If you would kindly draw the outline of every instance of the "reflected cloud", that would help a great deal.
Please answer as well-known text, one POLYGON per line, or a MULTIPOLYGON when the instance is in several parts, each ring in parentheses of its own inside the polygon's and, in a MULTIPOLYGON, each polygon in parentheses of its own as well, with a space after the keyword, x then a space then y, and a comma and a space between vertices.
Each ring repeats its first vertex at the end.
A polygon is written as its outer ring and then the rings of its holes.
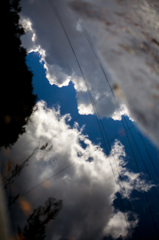
POLYGON ((88 31, 95 35, 95 45, 98 50, 98 55, 106 70, 106 72, 110 74, 113 82, 119 86, 118 91, 114 91, 121 103, 126 104, 134 120, 136 120, 143 131, 147 133, 156 144, 159 145, 159 121, 158 123, 159 113, 158 108, 159 92, 157 87, 159 82, 159 72, 158 68, 159 58, 158 37, 159 15, 158 16, 159 6, 156 0, 152 4, 151 0, 132 1, 130 2, 113 0, 112 2, 99 0, 99 1, 90 0, 88 1, 71 1, 70 6, 81 19, 83 19, 88 31))
MULTIPOLYGON (((12 189, 17 192, 17 189, 21 189, 23 193, 27 192, 33 200, 29 203, 34 206, 39 205, 39 201, 45 201, 47 195, 53 194, 55 198, 63 200, 63 207, 57 218, 54 222, 54 230, 50 229, 48 230, 53 239, 60 239, 64 237, 69 240, 72 236, 76 239, 98 239, 110 235, 115 238, 119 237, 120 235, 124 238, 133 231, 138 222, 138 218, 134 213, 128 212, 125 213, 115 209, 113 203, 117 196, 116 194, 120 192, 122 198, 129 199, 133 189, 140 192, 150 190, 152 185, 144 180, 141 182, 139 174, 132 172, 126 168, 126 163, 125 161, 126 155, 123 144, 116 140, 112 146, 109 156, 106 156, 102 149, 99 145, 95 145, 89 140, 88 136, 83 135, 82 131, 76 122, 73 128, 66 124, 66 119, 71 120, 69 114, 62 116, 60 110, 48 109, 44 100, 37 103, 38 110, 33 113, 30 121, 26 128, 26 132, 19 139, 11 151, 12 159, 16 159, 18 155, 21 160, 31 154, 38 144, 51 149, 48 151, 39 151, 35 152, 33 160, 25 170, 23 177, 19 175, 19 179, 13 183, 19 186, 12 189), (133 220, 129 220, 129 214, 133 214, 133 220), (85 142, 86 148, 82 147, 81 142, 85 142), (31 188, 35 189, 29 191, 31 188)), ((27 211, 30 209, 24 199, 21 203, 22 209, 27 211)))
MULTIPOLYGON (((105 101, 99 101, 99 106, 101 114, 101 117, 111 117, 116 108, 111 94, 107 94, 110 90, 95 60, 91 50, 88 51, 88 42, 83 36, 83 34, 80 28, 80 22, 77 22, 74 18, 74 14, 66 8, 63 16, 69 14, 73 19, 71 23, 69 22, 68 29, 69 29, 71 41, 76 42, 74 47, 82 65, 86 79, 86 83, 81 76, 79 69, 77 69, 77 64, 71 50, 67 40, 65 36, 59 39, 63 31, 58 25, 51 25, 51 22, 57 21, 49 4, 40 1, 40 6, 35 1, 32 5, 27 1, 22 1, 23 7, 21 16, 23 25, 27 30, 26 35, 22 39, 23 45, 28 49, 28 53, 33 52, 38 52, 40 57, 40 61, 43 65, 46 72, 46 77, 51 85, 55 84, 59 87, 68 86, 69 82, 72 81, 76 90, 78 107, 79 114, 83 115, 94 114, 94 110, 90 102, 89 96, 85 97, 89 88, 95 101, 105 96, 105 101), (49 26, 55 30, 56 36, 50 31, 49 26), (30 6, 34 11, 34 16, 30 10, 30 6), (47 17, 46 19, 46 11, 44 11, 44 5, 47 10, 47 17), (39 19, 42 19, 43 23, 39 22, 39 19), (78 23, 74 26, 74 21, 78 23), (60 46, 64 46, 61 49, 60 46)), ((62 5, 60 4, 61 11, 64 11, 62 5)))
MULTIPOLYGON (((134 120, 136 120, 144 131, 148 131, 149 136, 158 143, 159 130, 158 121, 158 101, 159 97, 158 88, 158 63, 159 59, 158 52, 158 43, 157 39, 158 35, 157 31, 159 22, 158 13, 158 6, 150 3, 150 0, 137 2, 137 1, 129 3, 114 0, 110 2, 101 0, 97 2, 93 0, 87 1, 73 1, 67 0, 73 10, 79 15, 80 19, 84 19, 86 27, 93 40, 94 44, 98 50, 98 55, 104 67, 109 79, 111 85, 115 84, 120 87, 115 93, 121 103, 127 106, 134 120), (147 14, 145 18, 145 10, 147 14)), ((85 84, 79 84, 78 81, 81 76, 74 57, 64 33, 49 2, 37 1, 32 2, 23 0, 22 21, 27 23, 28 29, 27 35, 23 37, 23 43, 29 52, 34 51, 38 51, 42 61, 46 70, 46 76, 51 85, 54 84, 59 87, 68 86, 69 82, 73 82, 77 92, 81 91, 85 91, 85 84), (46 55, 41 55, 43 50, 46 55)), ((94 99, 98 99, 110 90, 108 85, 103 77, 100 67, 97 63, 90 47, 81 29, 80 21, 77 20, 73 12, 69 10, 62 1, 54 1, 59 11, 67 31, 77 55, 94 99)), ((103 103, 99 101, 98 106, 101 117, 109 117, 113 116, 113 119, 122 118, 116 114, 117 109, 113 96, 108 95, 103 103)), ((79 106, 78 109, 80 114, 92 114, 95 112, 85 103, 81 104, 80 96, 78 102, 79 106)))
POLYGON ((42 44, 38 41, 39 39, 36 34, 32 27, 32 23, 31 22, 28 18, 22 17, 22 19, 21 21, 24 28, 25 30, 26 28, 26 34, 24 38, 23 36, 23 45, 25 45, 28 51, 28 53, 34 52, 38 52, 40 57, 40 61, 43 65, 45 70, 46 70, 46 77, 51 85, 55 84, 56 85, 59 87, 68 86, 69 83, 71 79, 71 77, 66 74, 60 66, 52 63, 52 59, 50 59, 50 55, 48 52, 50 51, 46 48, 44 49, 42 44))
POLYGON ((126 105, 125 104, 121 104, 120 107, 120 109, 115 111, 112 116, 112 119, 116 121, 119 120, 117 121, 121 121, 122 120, 122 116, 128 116, 131 121, 134 121, 132 117, 131 118, 130 113, 126 105))

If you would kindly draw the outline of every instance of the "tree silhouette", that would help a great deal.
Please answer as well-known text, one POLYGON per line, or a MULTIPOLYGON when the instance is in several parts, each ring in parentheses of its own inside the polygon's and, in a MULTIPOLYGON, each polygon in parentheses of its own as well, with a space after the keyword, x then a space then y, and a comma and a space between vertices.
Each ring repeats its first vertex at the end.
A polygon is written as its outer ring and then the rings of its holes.
MULTIPOLYGON (((3 182, 4 188, 7 192, 7 188, 10 188, 11 186, 14 182, 17 177, 22 173, 23 169, 29 165, 29 162, 30 160, 34 155, 37 151, 43 151, 48 152, 52 150, 53 149, 53 145, 49 145, 49 143, 47 142, 41 146, 36 147, 28 157, 20 164, 16 164, 12 170, 11 171, 12 165, 10 162, 10 168, 9 172, 6 177, 5 175, 3 178, 3 182)), ((10 191, 9 193, 8 200, 8 206, 12 205, 20 196, 20 193, 15 196, 12 195, 10 191)))
POLYGON ((4 21, 3 26, 4 34, 2 40, 2 71, 5 73, 3 79, 1 80, 0 93, 0 149, 2 146, 6 147, 10 147, 17 141, 19 134, 23 134, 25 131, 25 126, 28 121, 30 116, 34 110, 34 106, 37 100, 37 96, 33 94, 32 78, 33 76, 32 72, 29 70, 26 64, 26 60, 27 52, 25 48, 21 46, 21 41, 20 37, 25 34, 25 32, 22 26, 19 22, 20 18, 18 13, 21 11, 20 0, 6 0, 2 2, 2 7, 6 21, 4 21))
POLYGON ((20 240, 44 240, 46 236, 45 229, 46 231, 46 226, 52 219, 56 219, 55 218, 61 209, 62 207, 62 200, 57 200, 53 198, 49 198, 45 203, 45 206, 40 206, 34 210, 32 214, 28 217, 27 222, 27 223, 22 231, 18 226, 18 235, 20 240))
MULTIPOLYGON (((52 150, 53 146, 52 145, 48 147, 48 143, 45 144, 40 147, 39 146, 34 149, 27 159, 26 159, 20 164, 16 164, 14 168, 8 173, 6 177, 3 178, 4 183, 4 187, 5 189, 14 182, 15 178, 20 175, 22 171, 24 168, 25 167, 29 165, 29 161, 32 156, 39 150, 43 151, 47 151, 47 152, 51 150, 52 150)), ((10 164, 12 165, 11 162, 10 164)))

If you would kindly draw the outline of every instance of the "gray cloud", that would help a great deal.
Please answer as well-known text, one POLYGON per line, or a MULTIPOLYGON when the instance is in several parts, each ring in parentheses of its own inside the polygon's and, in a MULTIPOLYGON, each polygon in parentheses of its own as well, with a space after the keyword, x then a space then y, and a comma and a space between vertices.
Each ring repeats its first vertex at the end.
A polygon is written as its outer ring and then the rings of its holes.
MULTIPOLYGON (((157 62, 159 57, 157 54, 157 43, 151 39, 158 39, 157 30, 159 25, 159 21, 157 13, 158 10, 157 5, 149 4, 149 0, 141 3, 134 1, 130 4, 120 4, 115 1, 108 2, 98 1, 98 5, 94 0, 85 2, 79 1, 73 2, 72 7, 79 16, 84 19, 87 28, 98 50, 99 57, 103 63, 109 78, 111 84, 117 83, 118 87, 115 92, 119 100, 127 105, 133 118, 137 121, 142 129, 153 139, 158 143, 158 86, 158 73, 157 62), (146 18, 144 12, 147 12, 146 18)), ((79 114, 92 114, 94 111, 89 103, 84 102, 83 94, 78 94, 78 81, 81 77, 75 60, 65 36, 48 1, 44 3, 41 1, 28 2, 30 1, 22 1, 23 8, 22 15, 22 19, 30 19, 33 27, 23 39, 23 43, 28 49, 28 51, 39 51, 46 70, 46 76, 51 84, 55 84, 60 87, 69 85, 69 81, 73 81, 76 85, 79 114)), ((99 68, 96 63, 93 53, 80 28, 79 23, 73 13, 60 1, 54 1, 57 6, 81 64, 89 87, 95 100, 105 95, 110 90, 99 68)), ((104 101, 99 101, 98 106, 101 117, 111 117, 117 110, 112 96, 109 94, 104 101)), ((85 86, 83 91, 86 91, 85 86)))
POLYGON ((72 1, 71 6, 74 11, 83 19, 87 27, 94 35, 96 39, 95 43, 100 58, 104 65, 106 70, 111 76, 113 80, 118 86, 117 95, 121 101, 127 105, 133 118, 137 121, 142 129, 154 140, 156 144, 159 144, 159 127, 158 123, 159 113, 158 108, 159 92, 158 88, 159 82, 159 72, 158 68, 159 58, 159 44, 157 40, 159 37, 159 7, 158 2, 154 0, 153 2, 149 0, 126 2, 128 1, 97 1, 91 0, 89 1, 72 1), (121 94, 119 94, 119 88, 121 94))
MULTIPOLYGON (((134 1, 130 3, 113 1, 98 1, 91 0, 86 2, 84 1, 67 1, 65 2, 71 4, 72 9, 82 18, 95 45, 98 50, 98 54, 106 70, 111 86, 114 82, 119 87, 115 91, 118 100, 127 105, 133 118, 137 121, 142 129, 158 144, 159 140, 158 111, 158 103, 159 95, 158 88, 159 82, 158 61, 159 61, 157 40, 158 38, 159 19, 158 14, 159 8, 156 1, 151 4, 149 0, 145 1, 134 1)), ((46 76, 51 84, 55 84, 60 87, 67 86, 71 80, 78 85, 78 81, 81 75, 76 62, 65 35, 48 1, 44 2, 40 1, 22 1, 23 8, 22 15, 22 19, 30 19, 32 24, 32 28, 23 39, 23 43, 28 49, 28 51, 39 51, 45 64, 46 76)), ((80 25, 72 11, 67 8, 66 4, 61 1, 54 1, 59 11, 68 34, 75 49, 86 78, 89 88, 92 92, 94 98, 97 99, 106 94, 110 90, 108 85, 105 80, 88 43, 84 36, 80 25)), ((102 117, 111 117, 117 110, 112 96, 108 95, 103 102, 98 102, 99 111, 102 117)), ((91 108, 90 103, 84 102, 83 95, 78 93, 78 89, 76 87, 78 104, 78 109, 80 114, 93 114, 92 106, 91 108)))
POLYGON ((28 50, 28 52, 35 51, 39 51, 41 58, 41 62, 43 62, 46 70, 46 76, 50 84, 56 84, 58 87, 67 86, 71 80, 74 84, 77 94, 78 109, 80 114, 93 114, 94 112, 89 99, 85 101, 87 97, 87 87, 91 90, 94 99, 98 101, 101 97, 105 96, 105 102, 99 101, 99 105, 101 117, 108 116, 106 117, 111 117, 116 108, 111 94, 107 94, 110 90, 101 70, 98 65, 88 42, 79 27, 79 23, 74 14, 66 5, 58 1, 56 3, 66 29, 75 50, 85 76, 87 84, 87 86, 82 77, 75 58, 64 33, 48 0, 44 4, 41 0, 31 3, 28 1, 22 1, 23 9, 21 16, 22 21, 24 26, 31 25, 26 35, 22 39, 23 44, 28 50))

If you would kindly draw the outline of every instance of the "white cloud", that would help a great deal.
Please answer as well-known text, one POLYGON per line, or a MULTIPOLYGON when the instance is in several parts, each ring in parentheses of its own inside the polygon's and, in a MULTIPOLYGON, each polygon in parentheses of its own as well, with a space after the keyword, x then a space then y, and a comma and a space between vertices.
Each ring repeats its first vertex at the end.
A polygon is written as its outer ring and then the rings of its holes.
POLYGON ((77 94, 80 92, 87 92, 87 88, 85 82, 84 82, 82 77, 77 77, 75 73, 72 75, 72 82, 74 83, 74 87, 77 92, 77 94))
POLYGON ((56 85, 59 87, 68 86, 69 83, 71 79, 71 77, 66 74, 60 66, 52 64, 49 64, 46 60, 47 55, 48 55, 47 51, 40 46, 35 32, 32 27, 32 23, 31 23, 30 19, 26 18, 22 16, 21 18, 21 22, 25 30, 26 35, 23 37, 22 38, 23 43, 27 49, 28 53, 34 52, 38 52, 40 57, 40 62, 43 63, 44 68, 46 71, 46 77, 51 85, 55 84, 56 85))
POLYGON ((129 218, 129 213, 126 213, 125 215, 119 211, 118 213, 112 216, 112 218, 110 218, 110 220, 104 230, 104 233, 108 234, 106 235, 110 235, 115 239, 120 238, 118 237, 122 236, 124 240, 127 237, 131 235, 131 232, 129 232, 129 229, 131 229, 135 227, 138 223, 138 219, 137 216, 134 215, 134 221, 132 222, 128 220, 129 218), (127 219, 128 225, 128 227, 125 220, 126 219, 127 219))
POLYGON ((118 109, 113 113, 112 118, 112 119, 116 121, 116 120, 121 121, 122 120, 122 116, 128 116, 131 121, 135 121, 130 117, 130 113, 126 105, 125 104, 121 104, 120 107, 120 109, 118 109))
MULTIPOLYGON (((42 189, 38 188, 30 193, 34 202, 33 205, 38 206, 42 200, 51 195, 56 198, 63 200, 63 207, 54 224, 54 232, 50 229, 52 236, 52 240, 64 237, 71 239, 71 236, 79 240, 84 238, 94 240, 99 239, 104 236, 110 235, 115 238, 121 235, 125 238, 128 234, 128 230, 124 218, 124 213, 115 210, 112 204, 116 197, 116 193, 120 191, 122 197, 129 198, 133 190, 142 191, 148 191, 152 186, 144 181, 141 183, 139 175, 128 170, 124 159, 126 156, 124 147, 119 141, 115 141, 109 156, 106 156, 103 151, 99 146, 92 143, 87 136, 83 135, 82 131, 77 124, 72 128, 66 124, 66 119, 71 119, 69 114, 62 116, 60 114, 60 110, 51 109, 47 108, 45 102, 42 101, 37 103, 38 109, 32 116, 30 121, 26 128, 27 132, 21 136, 11 151, 12 160, 19 158, 22 162, 37 146, 39 142, 40 146, 48 142, 49 146, 53 146, 53 149, 49 151, 41 151, 36 153, 29 165, 25 170, 25 183, 23 178, 18 181, 19 187, 14 188, 14 190, 22 189, 23 192, 28 191, 28 184, 30 189, 42 181, 49 179, 49 184, 46 189, 44 183, 42 189), (50 179, 49 178, 74 162, 74 165, 50 179), (124 180, 121 183, 119 173, 124 180), (85 145, 85 148, 81 145, 82 141, 85 145), (113 176, 112 169, 115 171, 113 176)), ((129 228, 129 234, 139 222, 135 214, 134 220, 130 221, 128 217, 131 212, 126 212, 126 217, 129 228)))
MULTIPOLYGON (((21 17, 20 21, 25 31, 25 35, 22 37, 22 41, 25 46, 26 47, 28 52, 31 52, 38 48, 39 47, 35 45, 36 35, 34 29, 32 27, 32 23, 30 19, 28 18, 30 17, 21 17)), ((38 51, 37 49, 36 51, 38 51)))
POLYGON ((69 76, 63 72, 63 71, 61 67, 56 65, 52 65, 48 64, 45 60, 44 68, 46 69, 46 77, 49 81, 49 82, 52 86, 53 84, 58 85, 58 87, 68 86, 71 79, 71 76, 69 76))
POLYGON ((80 115, 85 115, 94 114, 94 110, 92 106, 92 104, 87 105, 84 103, 79 103, 78 106, 78 111, 80 115))

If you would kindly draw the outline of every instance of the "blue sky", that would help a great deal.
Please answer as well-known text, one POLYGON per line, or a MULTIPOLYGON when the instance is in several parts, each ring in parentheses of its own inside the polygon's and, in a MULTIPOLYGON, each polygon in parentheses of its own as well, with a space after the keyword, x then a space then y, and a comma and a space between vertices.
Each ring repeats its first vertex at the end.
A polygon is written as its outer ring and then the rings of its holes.
MULTIPOLYGON (((17 142, 11 150, 3 150, 0 157, 13 165, 21 163, 36 149, 28 164, 7 191, 8 195, 15 196, 20 193, 22 197, 10 207, 11 223, 14 236, 17 230, 17 226, 24 226, 29 215, 37 206, 43 205, 49 196, 63 200, 63 207, 54 221, 47 228, 47 240, 68 240, 127 239, 158 239, 159 235, 158 221, 159 217, 159 192, 158 185, 159 181, 158 148, 145 136, 146 132, 158 145, 158 122, 154 110, 157 103, 147 97, 147 90, 150 82, 143 83, 140 78, 148 79, 150 75, 149 68, 145 68, 144 55, 129 48, 123 44, 134 43, 132 37, 127 35, 129 24, 122 27, 124 34, 115 34, 111 20, 117 23, 115 14, 109 14, 114 8, 125 11, 125 6, 117 5, 115 0, 110 4, 99 1, 99 6, 94 5, 95 0, 90 0, 88 4, 78 5, 76 12, 84 20, 91 38, 99 49, 99 56, 109 79, 110 87, 106 80, 87 40, 84 35, 80 25, 72 11, 61 1, 54 1, 65 25, 67 33, 70 38, 85 76, 88 88, 82 78, 79 68, 64 32, 59 23, 49 1, 28 0, 22 2, 23 9, 21 15, 22 24, 27 31, 22 40, 24 47, 28 49, 27 64, 34 75, 33 79, 34 93, 38 95, 37 111, 31 116, 31 120, 26 127, 26 133, 19 137, 17 142), (122 109, 119 115, 114 96, 110 89, 116 83, 115 93, 122 109), (89 96, 88 87, 91 93, 100 118, 96 116, 89 96), (108 4, 107 20, 103 15, 102 11, 103 4, 108 4), (45 152, 39 148, 48 142, 48 147, 45 152), (118 41, 123 41, 122 50, 119 51, 118 41), (95 6, 98 8, 99 14, 94 13, 95 6)), ((153 73, 150 78, 156 85, 157 73, 153 73)), ((137 34, 141 29, 136 29, 133 24, 131 31, 137 34)), ((145 24, 145 20, 141 18, 141 25, 145 24)), ((149 32, 153 31, 149 26, 149 32)), ((128 9, 132 6, 126 6, 128 9)))
MULTIPOLYGON (((63 200, 63 208, 54 222, 54 229, 51 223, 47 228, 47 239, 71 239, 72 236, 80 240, 84 235, 86 239, 102 239, 105 235, 107 240, 110 236, 116 239, 141 239, 151 239, 149 238, 157 239, 156 231, 153 224, 158 221, 158 175, 159 170, 158 163, 158 150, 138 129, 135 122, 132 122, 126 115, 125 117, 131 130, 132 136, 128 130, 125 134, 122 121, 113 120, 112 118, 102 118, 102 122, 109 140, 106 151, 99 127, 96 115, 78 115, 76 92, 71 81, 68 86, 60 88, 54 85, 50 85, 45 75, 45 71, 37 53, 30 53, 27 58, 27 64, 34 73, 33 81, 34 93, 38 95, 38 103, 39 108, 32 117, 26 129, 26 133, 22 135, 12 149, 1 152, 1 156, 6 162, 10 161, 13 166, 21 163, 32 153, 34 149, 48 142, 49 146, 53 145, 53 150, 46 152, 37 150, 33 156, 29 161, 29 165, 23 169, 22 173, 15 180, 7 190, 8 194, 15 196, 20 193, 22 197, 10 207, 11 223, 14 235, 18 226, 24 227, 27 218, 33 209, 44 203, 49 196, 63 200), (97 220, 99 222, 92 233, 92 227, 97 220), (69 116, 64 119, 62 117, 69 113, 72 119, 70 121, 69 116), (82 224, 82 228, 77 229, 78 224, 82 224), (132 135, 135 137, 136 145, 133 139, 132 135), (155 186, 153 188, 150 178, 155 186), (113 169, 115 175, 111 174, 113 169), (138 173, 141 172, 141 179, 138 173), (84 217, 81 216, 81 210, 84 217), (91 231, 88 230, 90 225, 91 231), (83 131, 81 129, 84 124, 83 131), (146 145, 146 150, 143 140, 146 145)), ((106 137, 103 130, 105 140, 106 137)))
MULTIPOLYGON (((156 221, 157 219, 156 212, 158 208, 157 205, 158 200, 155 190, 159 195, 158 186, 158 178, 156 172, 159 173, 158 160, 158 150, 139 130, 135 122, 133 122, 126 116, 122 119, 127 121, 126 129, 130 128, 132 130, 125 133, 122 121, 115 121, 111 118, 102 118, 102 122, 106 132, 106 134, 110 142, 106 144, 110 154, 110 146, 113 146, 115 139, 117 139, 123 144, 126 155, 124 159, 127 168, 134 172, 138 173, 138 167, 144 175, 140 175, 148 181, 152 179, 156 186, 146 193, 152 209, 151 209, 156 221), (130 144, 128 141, 127 134, 129 138, 130 144), (133 136, 135 138, 136 144, 134 141, 133 136), (138 162, 136 166, 135 160, 138 162)), ((79 115, 77 108, 76 92, 72 83, 70 82, 68 86, 60 88, 54 85, 50 85, 45 75, 45 71, 42 63, 39 63, 39 57, 37 53, 30 53, 27 58, 28 62, 27 63, 28 65, 34 73, 33 83, 34 87, 34 93, 38 95, 39 100, 43 100, 47 102, 47 107, 51 108, 53 107, 57 109, 60 105, 60 111, 62 115, 70 113, 72 119, 69 124, 73 127, 74 121, 78 122, 80 127, 85 126, 83 131, 94 144, 100 144, 104 150, 105 153, 109 154, 103 145, 104 144, 98 125, 97 119, 95 115, 79 115)), ((123 205, 125 210, 130 211, 130 205, 136 214, 137 212, 139 219, 139 229, 142 239, 146 239, 146 236, 155 238, 155 231, 151 217, 144 194, 134 190, 128 202, 125 197, 122 199, 123 205)), ((118 194, 116 195, 118 196, 114 201, 115 208, 123 211, 118 194)), ((134 239, 139 237, 135 230, 134 239)))

